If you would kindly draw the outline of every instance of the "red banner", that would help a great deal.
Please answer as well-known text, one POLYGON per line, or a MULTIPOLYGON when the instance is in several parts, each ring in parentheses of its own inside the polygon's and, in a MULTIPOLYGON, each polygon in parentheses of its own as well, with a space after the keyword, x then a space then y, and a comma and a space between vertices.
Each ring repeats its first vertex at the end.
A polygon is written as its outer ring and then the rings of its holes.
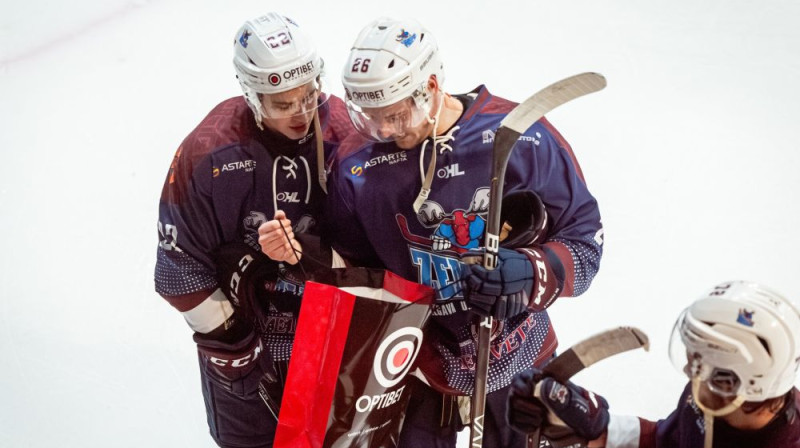
POLYGON ((278 448, 294 448, 395 447, 410 393, 406 388, 407 377, 422 346, 423 327, 429 316, 434 293, 429 287, 405 280, 387 271, 361 268, 346 268, 315 276, 305 287, 274 446, 278 448))

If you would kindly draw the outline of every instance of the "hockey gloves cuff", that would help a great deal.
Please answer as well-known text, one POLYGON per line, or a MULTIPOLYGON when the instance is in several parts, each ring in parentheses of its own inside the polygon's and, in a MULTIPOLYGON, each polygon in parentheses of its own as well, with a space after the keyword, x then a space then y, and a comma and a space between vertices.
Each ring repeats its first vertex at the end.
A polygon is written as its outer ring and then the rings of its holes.
POLYGON ((257 297, 263 289, 264 279, 278 277, 278 266, 261 253, 254 250, 249 246, 243 243, 229 243, 219 247, 215 252, 214 257, 218 279, 220 287, 232 303, 240 316, 249 319, 253 319, 257 308, 257 297))
POLYGON ((254 332, 242 329, 242 331, 233 331, 239 334, 231 340, 225 341, 216 339, 201 333, 195 333, 193 337, 197 345, 202 368, 207 377, 232 394, 244 397, 257 392, 259 382, 263 377, 271 375, 275 376, 271 362, 265 352, 261 339, 254 332))
POLYGON ((608 404, 604 398, 570 382, 562 384, 549 377, 542 377, 541 371, 534 369, 522 372, 514 377, 510 389, 508 415, 509 423, 518 430, 527 433, 540 429, 546 434, 546 426, 570 427, 576 434, 588 440, 593 440, 599 437, 606 431, 609 421, 608 404))

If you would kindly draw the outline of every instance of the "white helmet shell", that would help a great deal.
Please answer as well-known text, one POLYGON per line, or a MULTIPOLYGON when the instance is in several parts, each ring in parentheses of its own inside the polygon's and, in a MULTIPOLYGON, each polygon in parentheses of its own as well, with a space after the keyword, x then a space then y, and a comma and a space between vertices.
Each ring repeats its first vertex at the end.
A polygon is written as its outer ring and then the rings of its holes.
POLYGON ((258 94, 270 94, 284 92, 314 81, 321 75, 323 63, 317 54, 316 49, 294 21, 288 18, 273 12, 245 22, 236 34, 234 41, 234 68, 245 98, 256 116, 258 123, 263 117, 258 94))
POLYGON ((443 66, 439 55, 437 42, 432 34, 418 22, 412 19, 396 20, 388 18, 380 18, 367 25, 359 34, 352 47, 343 71, 342 79, 347 99, 360 108, 374 108, 387 106, 412 96, 420 107, 430 100, 425 87, 430 75, 436 75, 439 84, 443 84, 444 76, 443 66))
POLYGON ((687 354, 699 359, 699 370, 708 374, 716 368, 735 373, 739 380, 737 389, 732 392, 748 401, 762 401, 783 395, 793 387, 800 364, 800 311, 797 306, 779 294, 754 282, 735 281, 720 284, 686 309, 676 323, 671 344, 671 355, 675 364, 686 365, 687 354), (675 360, 682 355, 683 361, 675 360))

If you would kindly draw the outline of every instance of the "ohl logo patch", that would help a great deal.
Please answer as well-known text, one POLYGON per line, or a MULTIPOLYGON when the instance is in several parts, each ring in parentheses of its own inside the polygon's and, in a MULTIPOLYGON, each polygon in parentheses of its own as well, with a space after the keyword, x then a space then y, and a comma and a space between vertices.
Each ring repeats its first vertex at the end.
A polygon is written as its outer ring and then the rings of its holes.
POLYGON ((392 387, 401 381, 409 371, 420 350, 423 337, 421 329, 414 327, 404 327, 393 332, 382 341, 377 350, 373 363, 373 373, 380 385, 386 388, 392 387))

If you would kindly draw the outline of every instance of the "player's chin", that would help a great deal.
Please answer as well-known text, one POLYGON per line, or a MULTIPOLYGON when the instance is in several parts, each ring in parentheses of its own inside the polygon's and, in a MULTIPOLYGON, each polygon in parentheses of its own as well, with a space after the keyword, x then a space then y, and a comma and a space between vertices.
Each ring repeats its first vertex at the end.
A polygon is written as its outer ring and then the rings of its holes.
POLYGON ((405 150, 414 148, 418 143, 416 138, 411 134, 405 134, 401 136, 395 136, 394 141, 397 147, 405 150))
POLYGON ((723 408, 733 401, 735 397, 724 397, 717 394, 713 392, 706 387, 701 387, 698 393, 697 399, 701 401, 702 404, 709 409, 714 410, 718 410, 723 408))
POLYGON ((310 122, 303 124, 288 124, 285 128, 283 133, 289 138, 296 140, 300 139, 304 137, 308 134, 310 127, 310 122))

